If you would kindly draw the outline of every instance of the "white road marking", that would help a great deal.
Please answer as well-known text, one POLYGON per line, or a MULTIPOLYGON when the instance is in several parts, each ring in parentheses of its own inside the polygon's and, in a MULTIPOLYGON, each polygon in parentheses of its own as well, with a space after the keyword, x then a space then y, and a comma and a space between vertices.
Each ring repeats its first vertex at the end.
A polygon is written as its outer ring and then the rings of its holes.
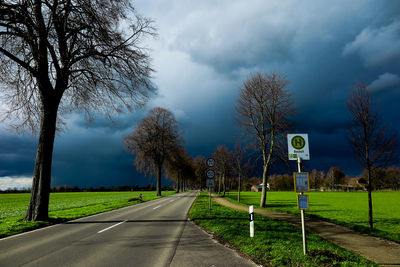
POLYGON ((173 199, 169 201, 170 203, 176 200, 174 199, 173 199))
POLYGON ((100 233, 101 233, 108 230, 121 224, 127 221, 128 220, 124 220, 124 221, 111 226, 104 229, 100 231, 97 232, 100 233))
POLYGON ((152 209, 154 210, 158 208, 162 206, 160 205, 157 206, 152 209))

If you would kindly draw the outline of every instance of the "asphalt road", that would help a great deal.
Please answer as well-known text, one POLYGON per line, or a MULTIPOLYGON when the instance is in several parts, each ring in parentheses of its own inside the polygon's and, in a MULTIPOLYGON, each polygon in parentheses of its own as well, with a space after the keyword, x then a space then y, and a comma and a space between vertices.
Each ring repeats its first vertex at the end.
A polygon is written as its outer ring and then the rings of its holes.
POLYGON ((0 266, 159 266, 255 266, 251 262, 238 256, 235 252, 213 241, 210 237, 191 222, 187 221, 187 214, 195 198, 197 191, 174 195, 148 202, 116 210, 87 217, 7 238, 0 240, 0 266))

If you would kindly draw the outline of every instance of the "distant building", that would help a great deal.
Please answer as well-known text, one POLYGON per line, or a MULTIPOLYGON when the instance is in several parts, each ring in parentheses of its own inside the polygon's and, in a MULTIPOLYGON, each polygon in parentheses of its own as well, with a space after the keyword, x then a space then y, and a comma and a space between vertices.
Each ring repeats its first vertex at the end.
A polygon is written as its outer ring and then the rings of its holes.
POLYGON ((353 191, 362 190, 366 190, 366 185, 367 184, 363 183, 364 179, 356 178, 345 178, 343 182, 345 183, 336 186, 340 187, 342 190, 343 191, 353 191))
MULTIPOLYGON (((262 188, 263 184, 258 184, 260 185, 254 185, 251 187, 251 191, 254 192, 261 192, 262 190, 262 188)), ((270 186, 268 182, 267 185, 267 190, 270 190, 270 186)))

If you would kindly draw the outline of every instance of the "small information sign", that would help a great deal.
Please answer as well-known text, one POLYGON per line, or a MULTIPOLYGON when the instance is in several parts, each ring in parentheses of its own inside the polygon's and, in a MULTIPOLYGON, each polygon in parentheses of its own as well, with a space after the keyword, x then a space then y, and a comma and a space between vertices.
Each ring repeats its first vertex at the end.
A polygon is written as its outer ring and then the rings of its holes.
POLYGON ((214 181, 214 179, 207 179, 206 182, 207 187, 209 188, 213 188, 215 184, 214 181))
POLYGON ((297 192, 308 192, 309 190, 309 176, 308 172, 295 172, 293 173, 294 179, 294 184, 296 193, 297 192))
POLYGON ((298 209, 302 210, 309 209, 309 204, 308 195, 300 195, 299 193, 298 198, 298 209))

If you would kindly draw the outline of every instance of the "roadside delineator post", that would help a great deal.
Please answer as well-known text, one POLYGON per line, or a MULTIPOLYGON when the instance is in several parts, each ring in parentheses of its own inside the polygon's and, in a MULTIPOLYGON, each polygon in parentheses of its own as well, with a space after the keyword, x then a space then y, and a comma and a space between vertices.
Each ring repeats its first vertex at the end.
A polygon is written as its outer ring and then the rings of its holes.
POLYGON ((250 227, 250 237, 254 237, 254 208, 252 204, 250 207, 249 205, 249 211, 250 227))

